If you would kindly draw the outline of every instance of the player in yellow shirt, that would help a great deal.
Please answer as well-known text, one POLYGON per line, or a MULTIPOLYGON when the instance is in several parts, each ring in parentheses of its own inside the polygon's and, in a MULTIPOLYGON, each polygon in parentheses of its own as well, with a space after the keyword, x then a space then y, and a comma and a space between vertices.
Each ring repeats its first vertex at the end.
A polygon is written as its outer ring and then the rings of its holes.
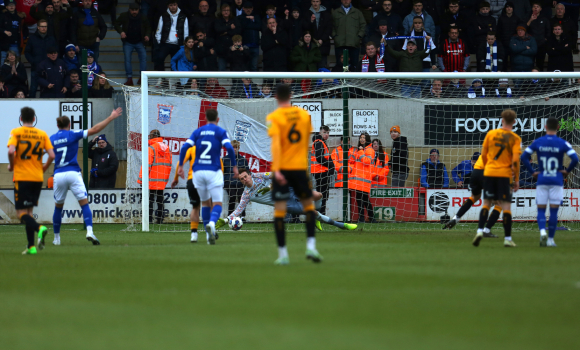
MULTIPOLYGON (((188 195, 192 206, 192 210, 190 215, 191 243, 197 243, 198 239, 198 232, 200 208, 201 202, 198 192, 193 183, 193 170, 192 168, 195 161, 196 149, 196 145, 187 150, 183 164, 178 163, 176 167, 174 179, 171 185, 172 189, 176 187, 178 183, 178 168, 188 162, 190 163, 188 175, 187 184, 188 195)), ((223 173, 223 161, 221 161, 222 171, 223 173)), ((216 234, 216 240, 218 237, 217 232, 216 234)))
POLYGON ((512 189, 512 180, 513 182, 513 193, 519 189, 519 170, 521 150, 521 138, 511 130, 516 122, 516 113, 510 109, 502 111, 502 128, 489 131, 487 134, 483 144, 481 155, 484 167, 484 200, 480 215, 477 233, 473 241, 473 246, 478 246, 483 236, 483 230, 488 217, 491 204, 493 200, 497 201, 503 212, 503 222, 505 234, 504 247, 514 247, 516 246, 511 237, 512 219, 511 211, 512 189))
MULTIPOLYGON (((470 176, 470 182, 469 186, 472 194, 462 205, 454 217, 444 225, 443 229, 451 229, 459 222, 461 218, 481 197, 484 179, 484 170, 483 159, 480 154, 480 152, 475 152, 472 157, 472 161, 475 160, 476 162, 473 166, 473 170, 470 176)), ((498 220, 502 210, 500 206, 496 204, 483 232, 485 238, 497 238, 497 236, 491 233, 491 229, 498 220)))
POLYGON ((39 225, 33 217, 33 207, 37 206, 43 182, 43 175, 55 157, 53 148, 47 133, 33 126, 36 118, 34 109, 25 106, 21 111, 20 119, 23 126, 11 131, 8 143, 8 156, 9 160, 8 171, 14 172, 13 179, 15 190, 15 208, 18 216, 25 226, 28 243, 27 249, 22 254, 38 254, 35 245, 35 233, 39 231, 39 236, 45 237, 47 231, 47 227, 39 225), (49 154, 47 161, 43 164, 42 159, 45 152, 49 154))
POLYGON ((275 203, 274 208, 274 223, 279 253, 279 257, 274 263, 278 265, 288 265, 289 261, 286 243, 284 218, 286 214, 287 202, 292 196, 290 186, 300 200, 306 215, 307 244, 306 257, 315 262, 322 262, 322 257, 316 249, 315 232, 315 224, 316 216, 312 196, 312 186, 308 169, 309 141, 312 130, 310 115, 302 109, 290 105, 291 88, 284 84, 278 86, 276 92, 276 98, 278 102, 278 108, 266 117, 268 134, 271 138, 271 144, 272 160, 271 169, 274 174, 272 196, 275 203))

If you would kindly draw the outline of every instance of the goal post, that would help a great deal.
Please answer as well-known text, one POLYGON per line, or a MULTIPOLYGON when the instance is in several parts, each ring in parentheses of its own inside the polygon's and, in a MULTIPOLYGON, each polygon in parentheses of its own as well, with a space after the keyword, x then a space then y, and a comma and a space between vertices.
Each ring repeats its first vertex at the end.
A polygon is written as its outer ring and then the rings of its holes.
MULTIPOLYGON (((195 79, 201 81, 208 79, 217 79, 224 82, 226 89, 234 88, 234 82, 249 79, 279 83, 284 79, 291 79, 295 82, 308 81, 309 90, 304 88, 302 95, 293 96, 293 102, 316 101, 332 104, 334 110, 342 110, 342 126, 343 177, 345 185, 342 189, 342 215, 338 218, 347 221, 353 220, 352 210, 346 209, 353 200, 346 185, 348 177, 348 153, 361 131, 351 115, 354 108, 363 108, 365 102, 356 100, 368 99, 375 101, 372 108, 380 111, 377 123, 398 120, 405 124, 408 138, 420 137, 425 140, 410 152, 415 152, 414 170, 425 157, 419 149, 436 148, 454 145, 454 157, 468 157, 480 145, 476 135, 466 143, 465 138, 458 141, 450 134, 451 125, 461 125, 468 130, 478 126, 471 120, 458 122, 457 118, 475 113, 497 117, 503 108, 521 108, 520 113, 550 114, 556 116, 571 114, 575 124, 579 120, 578 99, 580 72, 511 72, 489 73, 476 72, 458 73, 369 73, 347 72, 342 73, 324 72, 309 73, 291 72, 188 72, 144 71, 141 76, 141 88, 124 88, 128 96, 127 108, 133 114, 130 118, 140 118, 140 164, 148 164, 148 135, 151 128, 151 114, 149 100, 151 96, 182 99, 187 107, 187 101, 205 99, 225 106, 244 103, 267 104, 274 109, 272 98, 258 99, 210 97, 206 95, 192 96, 186 94, 187 88, 182 90, 154 86, 154 82, 159 79, 175 80, 180 79, 195 79), (429 96, 429 87, 436 80, 443 82, 459 80, 465 84, 464 95, 450 96, 429 96), (420 126, 412 124, 408 109, 417 111, 410 106, 410 102, 419 103, 434 122, 420 126), (517 92, 505 98, 497 98, 493 84, 506 79, 517 92), (475 92, 476 98, 468 98, 469 81, 481 79, 488 92, 487 96, 479 96, 475 92), (537 108, 532 111, 528 107, 542 104, 547 99, 561 96, 566 93, 565 107, 545 104, 546 108, 537 108), (540 89, 529 84, 533 79, 548 82, 540 89), (139 111, 128 99, 140 94, 139 111), (552 79, 569 81, 563 85, 552 84, 552 79), (391 106, 383 110, 379 102, 383 100, 391 106), (392 113, 402 113, 395 118, 392 113), (448 113, 442 118, 441 111, 448 113), (342 108, 336 104, 340 99, 342 108), (421 91, 418 95, 412 91, 421 91), (347 143, 350 136, 353 140, 347 143)), ((143 170, 141 192, 141 231, 149 231, 149 173, 143 170)), ((407 179, 407 187, 418 187, 419 202, 423 201, 420 196, 425 195, 416 181, 412 183, 407 179)), ((571 134, 575 141, 574 146, 578 150, 578 129, 573 129, 571 134)), ((180 125, 180 129, 187 129, 189 135, 198 125, 180 125)), ((449 179, 454 165, 448 164, 447 170, 449 179)), ((529 126, 532 130, 539 127, 542 123, 529 126)), ((433 206, 439 214, 435 197, 433 206)), ((391 210, 386 206, 381 216, 391 210)), ((256 115, 255 118, 265 119, 265 115, 261 116, 256 115)), ((395 221, 394 213, 388 220, 395 221)))

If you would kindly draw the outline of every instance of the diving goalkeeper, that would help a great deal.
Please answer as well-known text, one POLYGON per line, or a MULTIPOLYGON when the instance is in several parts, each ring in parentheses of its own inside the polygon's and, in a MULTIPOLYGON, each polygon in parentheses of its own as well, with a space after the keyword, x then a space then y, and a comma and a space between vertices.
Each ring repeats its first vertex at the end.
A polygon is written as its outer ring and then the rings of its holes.
MULTIPOLYGON (((270 193, 271 179, 272 173, 251 173, 248 168, 239 170, 239 180, 244 186, 244 191, 238 206, 227 218, 218 220, 216 224, 216 228, 222 227, 235 217, 239 216, 244 210, 250 201, 270 206, 274 206, 274 202, 270 193)), ((357 228, 357 224, 351 224, 335 221, 326 216, 316 212, 316 227, 320 230, 322 230, 320 222, 335 226, 344 230, 353 230, 357 228)), ((298 198, 293 196, 288 202, 287 212, 291 214, 303 214, 303 208, 298 198)), ((322 194, 313 190, 313 199, 316 201, 322 199, 322 194)))

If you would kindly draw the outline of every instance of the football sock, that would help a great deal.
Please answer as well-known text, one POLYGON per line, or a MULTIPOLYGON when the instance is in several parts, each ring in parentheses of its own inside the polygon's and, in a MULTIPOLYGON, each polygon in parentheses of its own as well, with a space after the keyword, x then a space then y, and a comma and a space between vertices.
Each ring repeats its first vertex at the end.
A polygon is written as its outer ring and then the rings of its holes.
POLYGON ((28 248, 33 247, 35 244, 35 232, 39 232, 38 231, 40 227, 33 217, 28 214, 25 214, 21 216, 21 222, 26 225, 25 226, 26 233, 28 242, 28 248))
POLYGON ((88 203, 80 207, 82 208, 83 218, 85 224, 87 228, 87 233, 93 234, 92 233, 92 229, 93 223, 92 218, 92 214, 88 203))
POLYGON ((506 239, 511 240, 512 220, 512 216, 511 211, 504 211, 503 220, 503 224, 505 233, 505 237, 506 239))
POLYGON ((64 209, 55 206, 55 208, 53 216, 53 230, 55 235, 57 235, 61 232, 60 231, 62 219, 62 210, 64 209))
POLYGON ((463 204, 455 216, 455 219, 459 219, 471 208, 474 203, 471 198, 468 198, 463 204))
POLYGON ((279 258, 287 258, 288 256, 287 247, 283 246, 285 247, 279 247, 278 250, 279 254, 279 258))
POLYGON ((220 216, 222 212, 222 206, 220 205, 214 205, 211 213, 210 222, 212 222, 216 223, 220 217, 220 216))
POLYGON ((558 221, 558 209, 560 208, 554 208, 550 207, 550 216, 548 220, 548 230, 549 238, 553 239, 555 235, 556 230, 558 221))
POLYGON ((484 227, 486 223, 489 213, 489 207, 485 206, 483 206, 480 212, 480 215, 478 225, 478 230, 482 230, 484 227))
POLYGON ((500 207, 496 206, 495 205, 494 209, 490 215, 486 225, 487 231, 488 232, 490 232, 491 229, 495 224, 499 218, 500 215, 502 210, 500 207))
POLYGON ((316 216, 314 206, 312 203, 304 207, 304 211, 306 216, 306 225, 307 237, 315 237, 315 226, 316 216))
POLYGON ((537 211, 538 209, 537 220, 538 226, 540 230, 545 230, 546 228, 546 208, 539 208, 538 206, 537 211))
POLYGON ((314 237, 308 237, 307 240, 307 249, 310 250, 316 250, 316 238, 314 237))
POLYGON ((344 229, 344 223, 335 221, 331 219, 327 216, 323 215, 318 212, 316 219, 327 224, 335 226, 339 228, 344 229))
POLYGON ((279 248, 285 248, 286 246, 285 231, 285 225, 284 220, 286 213, 284 210, 274 210, 274 223, 277 243, 279 248))
POLYGON ((190 226, 191 230, 192 233, 197 232, 199 223, 197 222, 190 222, 190 226))
POLYGON ((212 210, 208 207, 203 206, 201 211, 204 228, 210 221, 211 211, 212 210))

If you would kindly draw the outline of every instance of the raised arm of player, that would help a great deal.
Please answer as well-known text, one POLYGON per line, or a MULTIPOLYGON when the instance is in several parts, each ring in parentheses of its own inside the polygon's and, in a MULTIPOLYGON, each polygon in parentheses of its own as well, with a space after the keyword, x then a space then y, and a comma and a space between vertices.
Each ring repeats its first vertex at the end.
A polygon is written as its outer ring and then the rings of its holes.
POLYGON ((103 130, 108 124, 117 118, 122 115, 122 108, 116 108, 118 109, 113 110, 109 117, 95 125, 87 131, 87 137, 92 135, 97 134, 103 130))

